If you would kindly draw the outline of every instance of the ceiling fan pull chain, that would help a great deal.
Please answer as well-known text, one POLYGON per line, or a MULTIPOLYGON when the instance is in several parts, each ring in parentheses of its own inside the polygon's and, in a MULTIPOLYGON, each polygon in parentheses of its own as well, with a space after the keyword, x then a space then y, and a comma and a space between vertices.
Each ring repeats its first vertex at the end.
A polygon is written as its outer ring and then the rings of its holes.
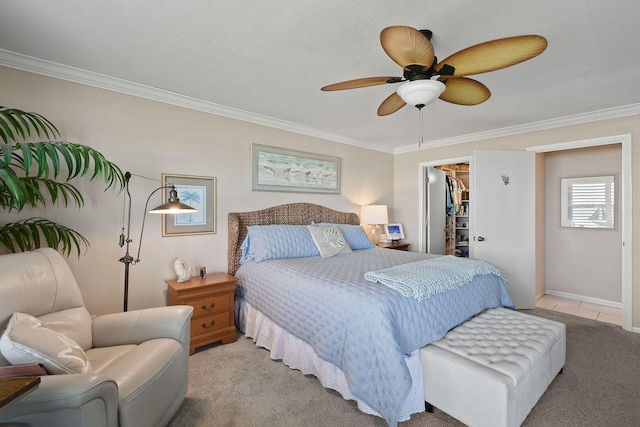
POLYGON ((420 108, 418 109, 419 113, 419 134, 418 138, 419 142, 419 147, 420 149, 424 141, 424 117, 423 110, 424 109, 420 108))

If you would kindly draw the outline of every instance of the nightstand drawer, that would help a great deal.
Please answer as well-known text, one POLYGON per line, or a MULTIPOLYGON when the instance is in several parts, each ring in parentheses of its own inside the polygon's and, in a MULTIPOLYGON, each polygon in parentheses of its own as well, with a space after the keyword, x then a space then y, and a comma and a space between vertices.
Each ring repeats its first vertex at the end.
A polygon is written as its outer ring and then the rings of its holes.
POLYGON ((202 317, 196 319, 192 319, 191 324, 191 335, 195 336, 208 333, 230 326, 229 317, 229 312, 221 312, 223 313, 212 314, 208 316, 202 317))
POLYGON ((219 295, 193 300, 185 301, 185 303, 194 307, 193 317, 195 318, 201 316, 219 312, 222 311, 228 311, 230 307, 229 302, 229 295, 219 295))

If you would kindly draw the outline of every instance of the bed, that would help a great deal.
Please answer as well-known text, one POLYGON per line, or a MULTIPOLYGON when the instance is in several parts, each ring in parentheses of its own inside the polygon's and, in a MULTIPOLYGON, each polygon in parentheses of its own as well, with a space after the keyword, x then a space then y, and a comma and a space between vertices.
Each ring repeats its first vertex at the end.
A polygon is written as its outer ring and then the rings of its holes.
POLYGON ((272 359, 281 360, 290 367, 318 377, 324 387, 335 389, 346 399, 354 399, 361 411, 382 417, 391 426, 409 418, 411 413, 424 411, 424 395, 418 349, 444 336, 449 330, 488 308, 501 307, 514 308, 500 271, 477 275, 468 282, 460 281, 449 289, 423 298, 405 296, 397 289, 365 279, 365 274, 387 271, 395 266, 413 266, 455 258, 378 248, 362 238, 363 232, 356 214, 337 211, 310 203, 293 203, 257 211, 229 214, 228 270, 238 278, 236 296, 236 325, 259 346, 270 349, 272 359), (316 226, 325 230, 340 230, 339 236, 352 250, 325 258, 322 249, 314 254, 303 234, 317 231, 316 226))

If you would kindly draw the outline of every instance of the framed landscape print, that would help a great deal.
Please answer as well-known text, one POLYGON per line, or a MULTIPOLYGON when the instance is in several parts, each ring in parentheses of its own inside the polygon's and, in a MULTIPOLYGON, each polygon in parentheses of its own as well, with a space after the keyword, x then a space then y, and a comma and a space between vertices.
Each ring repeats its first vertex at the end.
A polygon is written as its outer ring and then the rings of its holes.
MULTIPOLYGON (((162 174, 162 180, 163 186, 174 185, 181 202, 195 208, 198 212, 173 215, 164 215, 162 236, 177 236, 199 234, 212 234, 216 232, 215 200, 216 182, 216 177, 211 177, 167 174, 162 174)), ((168 199, 170 188, 164 188, 164 200, 168 199)))
POLYGON ((340 188, 341 158, 323 155, 275 147, 253 144, 252 149, 252 191, 271 191, 294 192, 340 194, 340 188))

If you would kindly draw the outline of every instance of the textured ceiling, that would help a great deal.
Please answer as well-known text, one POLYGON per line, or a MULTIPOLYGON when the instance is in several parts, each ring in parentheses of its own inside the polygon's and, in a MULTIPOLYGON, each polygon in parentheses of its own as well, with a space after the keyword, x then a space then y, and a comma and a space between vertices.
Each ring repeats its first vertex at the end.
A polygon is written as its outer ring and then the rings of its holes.
POLYGON ((1 0, 0 5, 0 64, 57 75, 77 81, 109 81, 113 87, 144 88, 144 93, 208 111, 347 143, 389 152, 400 152, 418 148, 419 112, 408 106, 387 117, 376 116, 377 107, 398 85, 387 85, 336 92, 320 92, 320 87, 335 82, 370 76, 401 75, 401 69, 381 50, 379 32, 392 24, 432 30, 436 56, 441 59, 463 48, 491 39, 536 33, 547 38, 550 47, 538 57, 513 67, 473 77, 492 89, 492 96, 485 103, 467 108, 437 100, 423 110, 425 147, 557 124, 640 112, 640 44, 637 37, 640 2, 636 0, 508 0, 459 0, 401 1, 365 0, 347 1, 273 0, 268 2, 195 0, 184 2, 161 0, 55 0, 1 0))

